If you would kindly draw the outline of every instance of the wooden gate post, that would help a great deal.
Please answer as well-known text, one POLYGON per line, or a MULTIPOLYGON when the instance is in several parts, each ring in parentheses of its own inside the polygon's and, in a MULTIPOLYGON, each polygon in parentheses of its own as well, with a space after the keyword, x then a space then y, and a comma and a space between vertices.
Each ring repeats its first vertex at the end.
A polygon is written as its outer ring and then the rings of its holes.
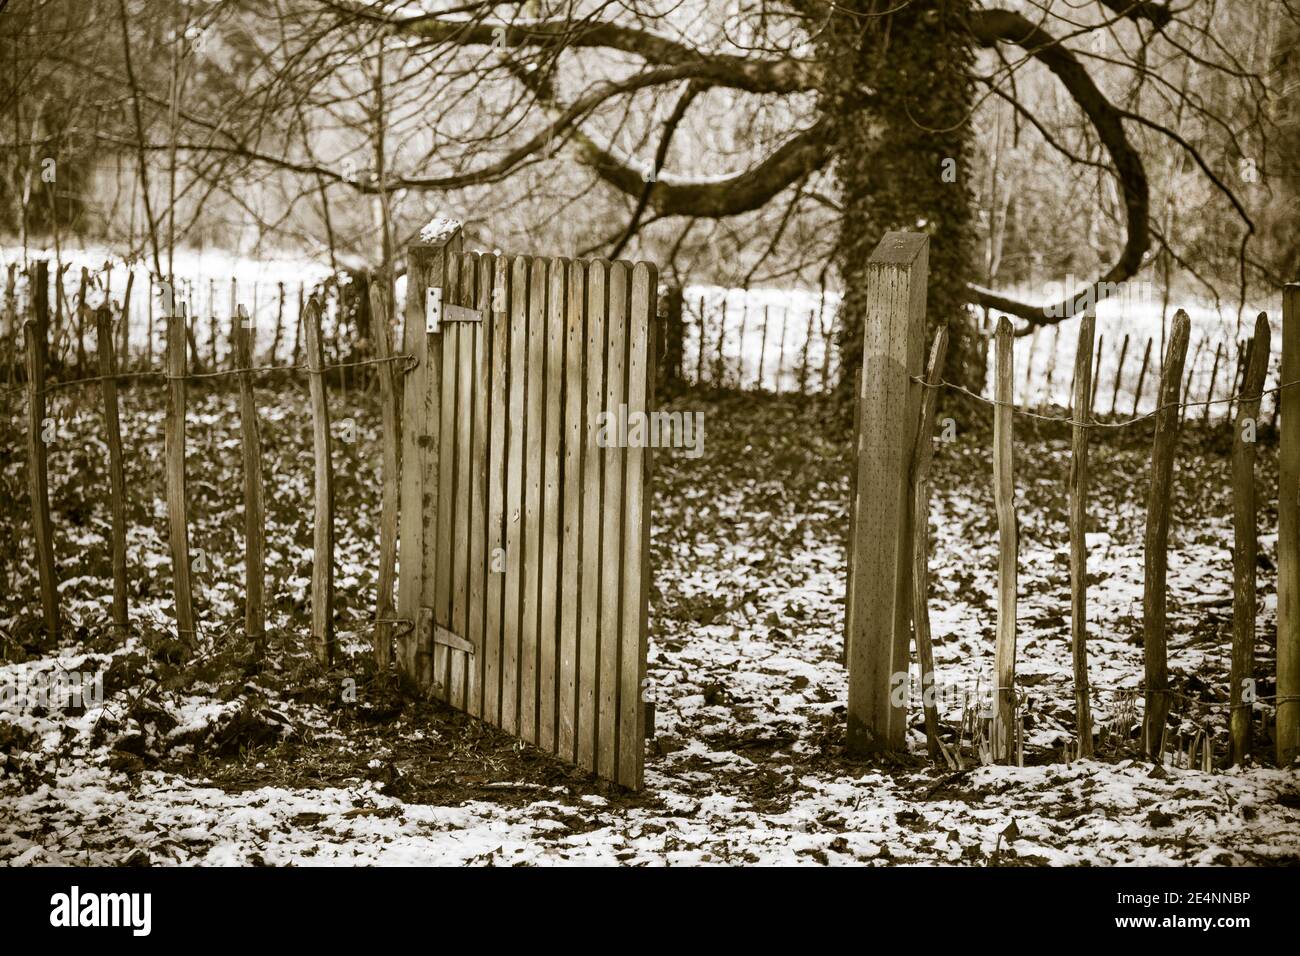
POLYGON ((432 550, 437 531, 439 498, 438 491, 442 395, 441 366, 443 331, 429 332, 426 322, 426 296, 430 287, 445 288, 448 262, 455 262, 462 245, 461 223, 442 218, 432 220, 408 247, 405 319, 403 325, 403 347, 414 363, 402 380, 402 432, 399 543, 398 616, 411 623, 411 629, 399 636, 397 659, 402 686, 417 693, 427 693, 433 685, 433 642, 432 615, 421 615, 421 609, 434 607, 434 572, 432 550))
MULTIPOLYGON (((1279 494, 1277 680, 1276 750, 1278 764, 1285 767, 1300 750, 1300 385, 1281 389, 1278 398, 1280 409, 1279 494)), ((1280 377, 1282 385, 1300 380, 1300 284, 1292 283, 1285 287, 1283 301, 1282 351, 1280 377)))
POLYGON ((912 546, 909 472, 913 453, 922 387, 915 381, 922 367, 928 262, 928 236, 889 231, 874 250, 867 267, 862 373, 858 390, 857 471, 849 541, 853 582, 846 592, 854 605, 846 610, 849 680, 847 745, 852 752, 866 752, 903 748, 906 729, 906 698, 894 704, 891 683, 907 682, 911 589, 912 546))

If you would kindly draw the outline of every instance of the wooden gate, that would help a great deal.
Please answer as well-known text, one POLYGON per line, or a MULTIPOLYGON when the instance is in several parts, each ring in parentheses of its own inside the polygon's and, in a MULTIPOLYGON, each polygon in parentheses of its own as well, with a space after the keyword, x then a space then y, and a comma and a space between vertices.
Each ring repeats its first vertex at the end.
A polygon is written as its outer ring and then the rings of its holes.
POLYGON ((609 779, 637 789, 642 782, 645 717, 642 698, 647 638, 650 449, 598 445, 602 413, 633 415, 651 410, 653 382, 652 323, 656 305, 657 271, 647 264, 463 253, 459 223, 432 222, 409 249, 404 348, 416 361, 404 378, 398 613, 413 626, 398 642, 398 664, 404 683, 609 779))

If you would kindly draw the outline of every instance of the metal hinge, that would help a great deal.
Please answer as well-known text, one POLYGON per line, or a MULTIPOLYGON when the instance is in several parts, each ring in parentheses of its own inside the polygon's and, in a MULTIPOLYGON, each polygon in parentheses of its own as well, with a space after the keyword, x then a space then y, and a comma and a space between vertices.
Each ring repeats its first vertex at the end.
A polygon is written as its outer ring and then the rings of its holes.
POLYGON ((443 303, 443 289, 439 287, 428 287, 426 291, 426 333, 438 333, 443 322, 483 322, 483 312, 469 307, 443 303))

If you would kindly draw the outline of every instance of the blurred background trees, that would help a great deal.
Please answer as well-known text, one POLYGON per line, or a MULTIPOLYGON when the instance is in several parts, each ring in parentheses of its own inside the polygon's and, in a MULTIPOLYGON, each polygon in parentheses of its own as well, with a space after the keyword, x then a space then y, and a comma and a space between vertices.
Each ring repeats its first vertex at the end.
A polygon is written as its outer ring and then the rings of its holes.
POLYGON ((518 252, 644 257, 658 262, 666 282, 842 289, 838 336, 851 343, 860 332, 861 265, 886 228, 924 229, 932 235, 930 313, 954 332, 952 375, 977 374, 962 344, 982 306, 1012 312, 1021 327, 1049 321, 1050 284, 1139 278, 1236 307, 1255 291, 1298 276, 1296 140, 1300 139, 1300 9, 1285 0, 1155 2, 1028 0, 739 0, 479 3, 460 0, 378 3, 324 0, 10 0, 0 17, 0 226, 18 247, 101 245, 166 274, 176 247, 220 247, 246 256, 291 251, 357 271, 400 272, 403 244, 433 214, 463 219, 469 245, 518 252))

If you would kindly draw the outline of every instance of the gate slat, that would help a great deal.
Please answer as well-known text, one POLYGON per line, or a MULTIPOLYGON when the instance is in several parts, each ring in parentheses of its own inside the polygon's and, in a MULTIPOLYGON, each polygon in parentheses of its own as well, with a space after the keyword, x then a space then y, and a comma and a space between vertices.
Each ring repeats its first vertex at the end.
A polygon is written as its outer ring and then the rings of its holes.
POLYGON ((605 430, 602 546, 601 567, 602 580, 601 593, 599 723, 597 772, 610 779, 615 778, 617 767, 620 646, 623 548, 622 504, 626 450, 620 446, 620 406, 626 397, 625 380, 627 347, 628 279, 626 263, 614 262, 609 265, 605 400, 606 420, 610 427, 605 430))
POLYGON ((582 262, 574 261, 569 264, 568 291, 565 330, 565 404, 563 430, 563 532, 561 582, 558 726, 557 754, 564 759, 576 762, 578 662, 581 598, 583 479, 583 417, 585 369, 585 319, 586 271, 582 262))
POLYGON ((540 606, 543 457, 545 402, 544 383, 546 300, 546 259, 533 258, 529 268, 527 370, 526 377, 526 443, 524 475, 525 502, 524 513, 524 602, 520 671, 520 702, 519 735, 527 742, 536 743, 538 739, 537 724, 539 669, 540 606))
MULTIPOLYGON (((457 380, 459 345, 459 323, 440 324, 439 335, 442 341, 441 419, 438 491, 439 498, 436 543, 434 620, 437 624, 454 630, 451 616, 455 559, 454 538, 456 523, 455 498, 457 427, 457 380)), ((435 644, 433 650, 434 696, 446 702, 450 700, 450 665, 448 649, 445 644, 435 644)), ((459 256, 451 256, 444 274, 443 303, 454 302, 459 285, 459 256)))
MULTIPOLYGON (((473 429, 475 369, 474 362, 475 323, 456 322, 457 345, 456 462, 455 467, 453 560, 451 628, 458 636, 468 639, 470 550, 470 512, 471 446, 473 429)), ((450 649, 448 653, 449 670, 448 699, 452 706, 466 710, 467 696, 467 654, 464 650, 450 649)), ((454 302, 458 304, 473 303, 476 292, 476 255, 464 252, 458 261, 459 272, 454 302)))
POLYGON ((604 457, 596 443, 598 416, 605 402, 604 374, 607 277, 607 262, 592 260, 587 267, 586 373, 585 379, 586 409, 584 428, 581 623, 579 642, 579 668, 577 762, 588 770, 596 770, 596 735, 598 710, 601 553, 602 482, 604 457))
MULTIPOLYGON (((645 714, 642 697, 647 645, 649 504, 649 487, 652 453, 649 447, 627 447, 624 493, 623 612, 620 659, 618 783, 638 789, 642 782, 645 729, 645 714)), ((657 278, 655 269, 639 262, 632 271, 631 304, 628 325, 627 404, 628 416, 652 411, 653 307, 657 278)))
POLYGON ((539 629, 539 695, 538 745, 552 753, 556 750, 557 694, 559 651, 557 588, 560 563, 561 445, 562 388, 564 373, 565 310, 567 303, 568 260, 559 258, 548 261, 548 282, 545 373, 545 418, 543 476, 543 516, 541 550, 541 617, 539 629))
POLYGON ((488 529, 486 495, 488 430, 490 426, 491 372, 489 361, 492 326, 491 305, 494 257, 488 254, 475 257, 476 287, 474 305, 485 318, 474 327, 473 373, 474 377, 474 401, 472 442, 469 623, 467 637, 477 650, 468 660, 467 712, 475 716, 483 715, 483 679, 484 675, 486 599, 488 590, 488 529))
POLYGON ((503 729, 513 733, 520 727, 519 701, 522 620, 523 550, 524 447, 525 373, 527 334, 527 296, 529 263, 527 257, 515 257, 510 269, 509 398, 506 528, 505 631, 503 639, 501 707, 503 729))
POLYGON ((501 255, 494 262, 492 291, 490 379, 490 430, 487 468, 488 520, 488 570, 483 671, 483 718, 502 727, 501 689, 503 656, 506 526, 505 492, 509 343, 509 259, 501 255))

